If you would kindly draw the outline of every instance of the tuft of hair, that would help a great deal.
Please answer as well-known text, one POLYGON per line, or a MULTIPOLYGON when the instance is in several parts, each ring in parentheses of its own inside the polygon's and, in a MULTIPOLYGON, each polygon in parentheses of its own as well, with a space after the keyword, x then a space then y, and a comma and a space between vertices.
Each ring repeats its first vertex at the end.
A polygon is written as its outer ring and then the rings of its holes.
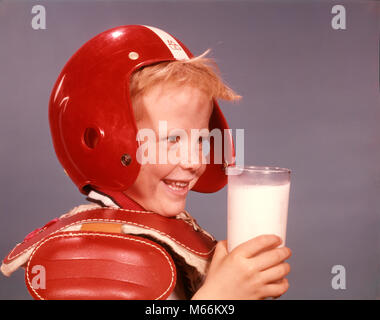
POLYGON ((214 60, 205 56, 211 51, 207 50, 199 56, 186 60, 181 60, 162 62, 144 67, 134 72, 130 81, 130 95, 132 100, 139 95, 144 93, 154 86, 160 83, 168 83, 181 85, 190 85, 201 89, 212 98, 233 101, 241 100, 241 97, 228 86, 224 82, 221 77, 220 72, 214 60))

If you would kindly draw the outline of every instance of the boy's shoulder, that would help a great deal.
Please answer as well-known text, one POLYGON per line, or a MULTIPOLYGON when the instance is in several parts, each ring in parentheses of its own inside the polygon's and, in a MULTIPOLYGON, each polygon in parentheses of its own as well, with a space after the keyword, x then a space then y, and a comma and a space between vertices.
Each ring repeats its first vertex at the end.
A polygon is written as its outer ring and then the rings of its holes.
POLYGON ((105 208, 98 205, 83 205, 76 208, 29 234, 23 241, 14 248, 4 260, 1 270, 5 275, 9 275, 22 265, 25 269, 25 280, 32 296, 39 299, 43 298, 52 299, 69 298, 102 299, 106 298, 117 299, 165 299, 173 290, 176 280, 176 268, 171 256, 162 244, 166 244, 196 268, 205 269, 215 246, 215 241, 204 233, 195 230, 194 225, 185 219, 169 219, 151 212, 114 208, 105 208), (41 284, 41 276, 45 282, 41 284))

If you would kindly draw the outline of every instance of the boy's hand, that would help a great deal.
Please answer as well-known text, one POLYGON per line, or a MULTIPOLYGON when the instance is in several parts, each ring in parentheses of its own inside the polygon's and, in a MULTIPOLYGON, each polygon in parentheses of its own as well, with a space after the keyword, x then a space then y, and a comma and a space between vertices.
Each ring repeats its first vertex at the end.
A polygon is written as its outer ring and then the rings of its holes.
POLYGON ((263 299, 269 297, 279 297, 287 291, 289 286, 288 281, 284 278, 290 271, 290 264, 283 262, 291 256, 291 251, 288 247, 275 248, 281 244, 281 239, 274 235, 262 235, 243 243, 229 253, 228 254, 226 241, 221 241, 217 244, 213 258, 204 285, 194 294, 193 299, 213 299, 222 300, 245 299, 263 299))

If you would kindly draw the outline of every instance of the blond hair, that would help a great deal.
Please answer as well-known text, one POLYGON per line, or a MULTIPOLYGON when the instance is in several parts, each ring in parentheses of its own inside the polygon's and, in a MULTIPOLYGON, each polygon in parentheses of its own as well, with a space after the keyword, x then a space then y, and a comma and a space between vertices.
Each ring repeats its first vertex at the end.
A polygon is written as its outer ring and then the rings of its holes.
MULTIPOLYGON (((152 65, 144 67, 134 72, 130 81, 130 95, 132 103, 136 97, 144 93, 154 86, 160 83, 173 83, 180 86, 189 85, 201 89, 212 98, 233 101, 239 100, 242 97, 224 83, 220 75, 220 72, 214 60, 205 56, 209 53, 209 49, 201 55, 187 60, 181 60, 162 62, 152 65)), ((136 115, 136 110, 134 109, 136 115)))

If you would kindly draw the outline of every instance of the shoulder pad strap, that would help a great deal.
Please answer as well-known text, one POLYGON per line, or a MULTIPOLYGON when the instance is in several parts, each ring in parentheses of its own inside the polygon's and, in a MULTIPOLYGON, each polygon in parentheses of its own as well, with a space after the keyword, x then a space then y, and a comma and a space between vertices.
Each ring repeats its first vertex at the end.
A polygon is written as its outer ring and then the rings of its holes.
POLYGON ((35 299, 95 299, 99 300, 110 299, 129 299, 133 300, 146 299, 166 299, 174 289, 176 280, 176 270, 172 259, 168 253, 158 244, 141 237, 122 234, 84 231, 76 231, 74 232, 63 232, 50 235, 39 244, 32 253, 25 270, 25 280, 29 291, 35 299))
MULTIPOLYGON (((211 258, 216 244, 215 240, 204 233, 196 230, 193 224, 181 219, 168 218, 152 212, 123 209, 90 207, 86 209, 66 214, 49 222, 45 226, 34 231, 27 236, 22 243, 17 244, 15 248, 4 258, 1 270, 4 274, 8 276, 18 268, 26 263, 32 251, 36 247, 48 237, 54 234, 62 232, 70 232, 80 230, 86 224, 106 223, 109 224, 119 224, 149 230, 171 239, 184 249, 198 256, 202 259, 206 260, 211 258)), ((129 231, 120 228, 119 233, 129 233, 129 231)))

